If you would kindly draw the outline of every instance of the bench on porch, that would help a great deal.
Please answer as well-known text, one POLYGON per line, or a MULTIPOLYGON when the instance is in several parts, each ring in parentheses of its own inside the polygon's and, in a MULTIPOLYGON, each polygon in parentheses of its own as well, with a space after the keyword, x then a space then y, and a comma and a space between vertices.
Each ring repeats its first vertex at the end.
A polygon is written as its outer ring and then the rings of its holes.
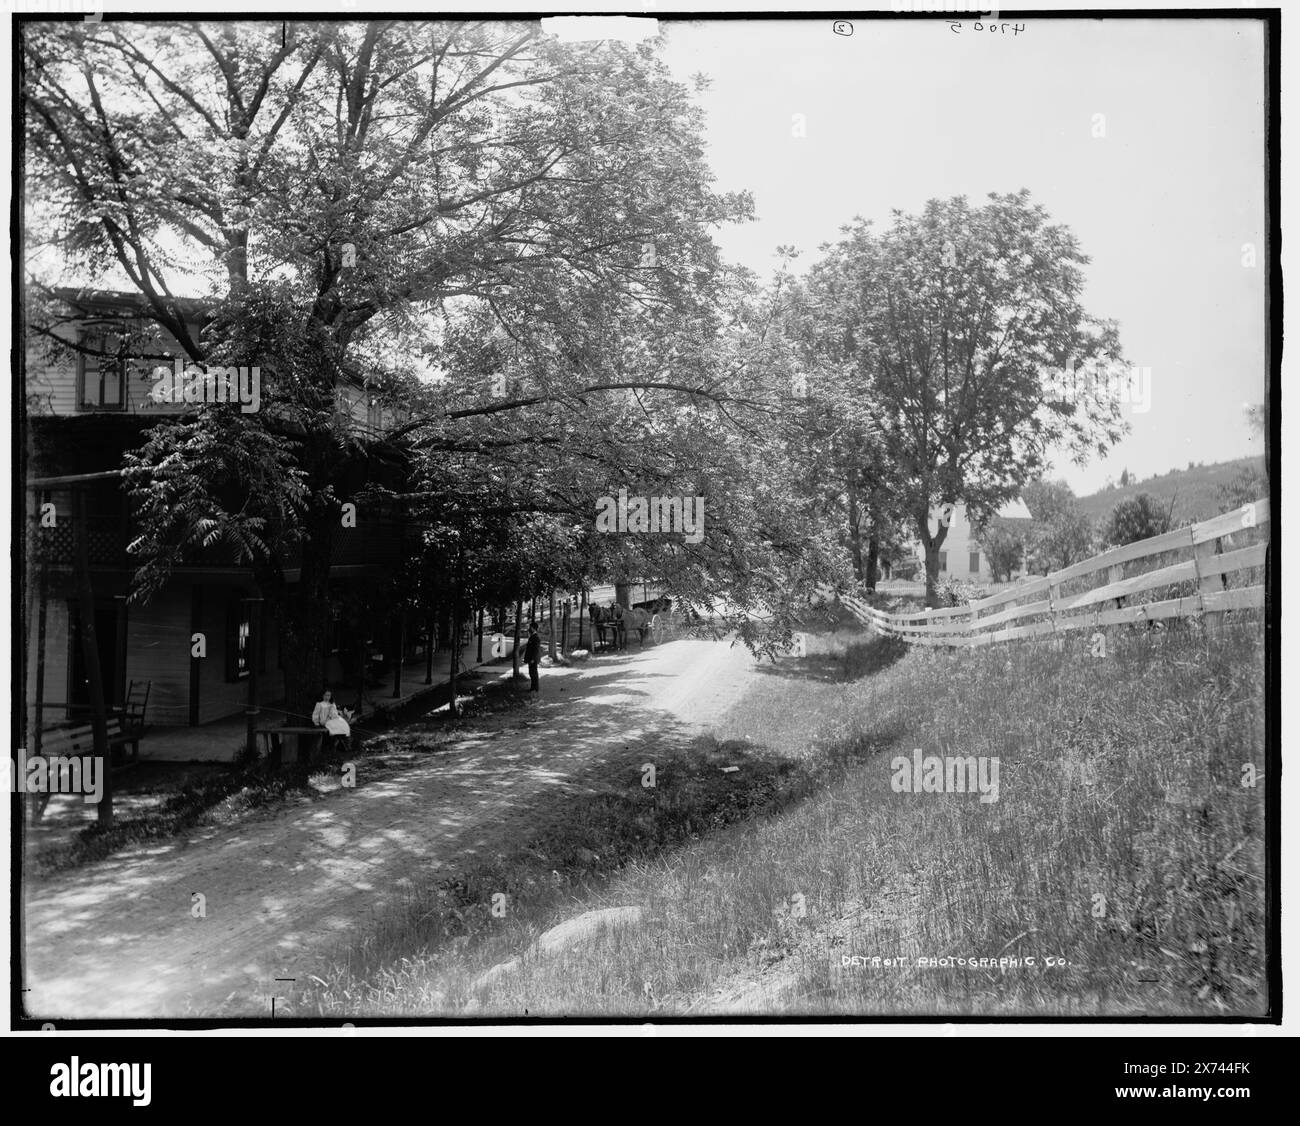
POLYGON ((278 765, 282 760, 283 736, 294 736, 297 741, 297 762, 309 762, 310 755, 303 752, 319 745, 320 740, 328 737, 325 727, 312 725, 258 726, 254 730, 261 757, 278 765), (305 745, 303 740, 313 740, 305 745))
MULTIPOLYGON (((42 757, 82 756, 94 753, 93 725, 89 722, 73 726, 57 728, 43 732, 40 752, 42 757)), ((139 731, 124 728, 122 717, 112 714, 105 720, 110 753, 129 745, 133 747, 133 758, 138 756, 139 731)))
MULTIPOLYGON (((130 745, 132 763, 139 761, 139 741, 144 731, 144 720, 151 682, 147 681, 131 681, 122 708, 116 708, 106 716, 106 733, 110 764, 117 764, 119 750, 130 745)), ((45 759, 80 757, 94 754, 94 726, 90 721, 51 728, 41 732, 39 756, 45 759)), ((49 791, 37 796, 32 813, 33 823, 39 822, 52 795, 49 791)))
POLYGON ((282 737, 291 735, 297 738, 297 761, 302 762, 308 760, 304 754, 304 739, 320 740, 326 733, 323 727, 311 725, 293 725, 291 726, 265 726, 255 728, 255 736, 264 759, 279 764, 282 760, 282 737))
MULTIPOLYGON (((106 718, 106 725, 110 755, 116 761, 118 749, 131 746, 133 760, 138 760, 140 739, 144 731, 144 722, 151 681, 132 681, 129 685, 123 705, 110 711, 106 718)), ((41 733, 40 754, 45 757, 92 754, 94 748, 93 723, 87 721, 75 724, 53 727, 41 733)))

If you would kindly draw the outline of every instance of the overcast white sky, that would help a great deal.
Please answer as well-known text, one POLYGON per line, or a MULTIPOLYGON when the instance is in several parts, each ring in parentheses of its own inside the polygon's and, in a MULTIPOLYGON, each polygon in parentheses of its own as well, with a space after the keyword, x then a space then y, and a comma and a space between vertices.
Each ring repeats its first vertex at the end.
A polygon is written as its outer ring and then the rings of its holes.
POLYGON ((1082 470, 1063 461, 1060 472, 1082 496, 1126 468, 1139 475, 1261 452, 1241 408, 1264 400, 1265 282, 1266 272, 1263 29, 1258 20, 1030 20, 1021 35, 977 33, 968 19, 954 32, 948 19, 856 21, 852 37, 833 34, 830 16, 802 21, 742 20, 666 23, 669 63, 682 78, 704 71, 715 83, 700 99, 707 111, 711 161, 722 189, 751 189, 759 221, 720 233, 726 255, 767 275, 778 244, 795 244, 809 262, 855 213, 886 224, 891 209, 916 210, 930 198, 964 195, 977 204, 991 191, 1029 190, 1054 218, 1072 227, 1092 261, 1086 298, 1090 312, 1119 320, 1126 360, 1151 369, 1151 408, 1146 414, 1127 413, 1133 432, 1114 452, 1082 470), (1258 247, 1257 265, 1242 266, 1244 243, 1258 247), (806 118, 806 137, 792 137, 792 114, 806 118), (1105 137, 1093 137, 1094 114, 1105 114, 1105 137))
POLYGON ((703 71, 715 84, 698 97, 706 112, 710 160, 721 188, 753 192, 758 221, 718 232, 726 256, 767 275, 776 245, 795 244, 805 266, 855 213, 887 224, 891 209, 917 210, 930 198, 963 194, 977 204, 991 191, 1030 190, 1055 219, 1072 227, 1092 261, 1085 301, 1094 314, 1119 320, 1126 360, 1150 370, 1151 406, 1147 413, 1126 412, 1133 431, 1108 457, 1081 469, 1062 459, 1056 470, 1082 495, 1127 469, 1141 477, 1196 461, 1211 462, 1262 452, 1262 441, 1247 424, 1242 405, 1263 401, 1266 273, 1263 29, 1259 20, 1165 19, 1026 20, 1021 34, 977 32, 969 19, 955 32, 950 18, 854 20, 852 36, 836 35, 829 15, 794 21, 746 18, 662 22, 668 63, 682 80, 703 71), (1256 265, 1242 266, 1243 243, 1257 247, 1256 265), (793 114, 802 114, 807 136, 793 136, 793 114), (1104 115, 1105 137, 1093 136, 1096 114, 1104 115))

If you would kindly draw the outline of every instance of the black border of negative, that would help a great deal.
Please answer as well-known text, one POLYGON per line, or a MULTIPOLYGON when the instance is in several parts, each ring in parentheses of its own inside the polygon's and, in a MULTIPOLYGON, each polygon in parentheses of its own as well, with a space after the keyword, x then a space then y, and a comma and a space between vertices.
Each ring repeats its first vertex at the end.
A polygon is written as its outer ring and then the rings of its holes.
MULTIPOLYGON (((1280 481, 1282 309, 1282 273, 1280 257, 1280 9, 998 10, 1000 22, 1077 19, 1253 19, 1265 22, 1265 219, 1269 252, 1266 298, 1269 429, 1266 451, 1269 464, 1271 528, 1265 615, 1266 655, 1266 867, 1267 901, 1266 948, 1267 1014, 1258 1017, 1104 1016, 1100 1017, 912 1015, 660 1017, 560 1017, 360 1018, 346 1023, 359 1028, 538 1025, 909 1024, 1206 1025, 1280 1024, 1282 1011, 1280 846, 1281 838, 1281 730, 1280 481)), ((23 205, 19 175, 25 155, 21 114, 21 26, 27 23, 83 22, 82 14, 14 14, 12 20, 10 236, 13 303, 11 311, 13 403, 11 489, 14 518, 11 526, 12 622, 23 622, 24 563, 25 399, 22 390, 23 295, 20 262, 23 205)), ((785 20, 868 21, 908 19, 942 21, 976 18, 994 7, 958 12, 897 13, 889 11, 688 12, 586 12, 594 16, 652 16, 660 21, 785 20)), ((58 1030, 340 1028, 340 1020, 268 1017, 262 1018, 196 1018, 59 1020, 58 1030)), ((40 1031, 42 1021, 19 1015, 22 1011, 23 902, 20 893, 23 821, 20 795, 13 793, 12 802, 10 886, 11 933, 10 1027, 15 1030, 40 1031)), ((335 14, 273 10, 223 14, 201 13, 204 21, 412 19, 413 12, 355 11, 335 14)), ((12 701, 24 699, 25 631, 16 627, 10 637, 12 701)), ((167 18, 167 13, 104 12, 104 22, 167 18)), ((502 18, 533 20, 567 13, 502 10, 502 18)), ((437 12, 440 19, 485 19, 487 12, 437 12)), ((21 727, 21 713, 11 704, 11 735, 21 727)))

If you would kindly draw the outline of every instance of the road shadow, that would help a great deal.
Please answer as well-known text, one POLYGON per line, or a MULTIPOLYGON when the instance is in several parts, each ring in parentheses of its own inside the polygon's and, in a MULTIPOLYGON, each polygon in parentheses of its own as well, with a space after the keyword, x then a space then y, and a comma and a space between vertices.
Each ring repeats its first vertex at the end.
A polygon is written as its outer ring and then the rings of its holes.
POLYGON ((875 636, 868 639, 850 644, 841 652, 821 650, 814 646, 803 657, 785 656, 773 662, 759 662, 758 670, 765 675, 794 680, 805 680, 826 683, 845 683, 857 681, 884 671, 903 657, 908 651, 908 645, 900 639, 875 636))
POLYGON ((495 897, 541 917, 637 861, 662 858, 730 825, 788 809, 828 783, 835 768, 871 751, 848 745, 817 761, 799 760, 746 740, 721 742, 655 705, 637 682, 665 674, 614 667, 583 672, 583 695, 553 695, 504 714, 448 723, 429 715, 387 735, 388 754, 405 757, 400 766, 384 769, 383 754, 355 758, 355 785, 344 789, 340 763, 317 764, 333 787, 235 825, 204 826, 169 840, 157 840, 28 887, 28 1013, 39 1018, 266 1016, 270 996, 277 996, 280 1016, 311 1011, 309 973, 341 965, 361 981, 414 952, 479 950, 491 962, 500 921, 492 914, 495 897), (197 924, 192 898, 203 893, 208 915, 197 924), (613 689, 624 699, 611 702, 601 689, 613 689))

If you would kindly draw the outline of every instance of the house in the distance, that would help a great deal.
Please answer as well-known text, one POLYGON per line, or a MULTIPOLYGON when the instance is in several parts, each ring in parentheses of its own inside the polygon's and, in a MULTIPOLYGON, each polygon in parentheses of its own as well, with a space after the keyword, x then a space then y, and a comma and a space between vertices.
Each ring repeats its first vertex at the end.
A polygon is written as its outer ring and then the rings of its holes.
MULTIPOLYGON (((979 531, 970 523, 965 504, 958 503, 951 513, 947 535, 939 551, 939 575, 940 579, 955 578, 970 582, 991 583, 993 578, 987 554, 979 544, 979 531)), ((1027 528, 1033 517, 1022 500, 1018 498, 1002 506, 990 522, 1027 528)), ((924 574, 925 552, 919 541, 912 541, 912 551, 924 574)), ((932 528, 938 525, 940 514, 938 507, 931 510, 930 517, 932 528)), ((1011 577, 1018 578, 1026 574, 1024 560, 1011 577)))

